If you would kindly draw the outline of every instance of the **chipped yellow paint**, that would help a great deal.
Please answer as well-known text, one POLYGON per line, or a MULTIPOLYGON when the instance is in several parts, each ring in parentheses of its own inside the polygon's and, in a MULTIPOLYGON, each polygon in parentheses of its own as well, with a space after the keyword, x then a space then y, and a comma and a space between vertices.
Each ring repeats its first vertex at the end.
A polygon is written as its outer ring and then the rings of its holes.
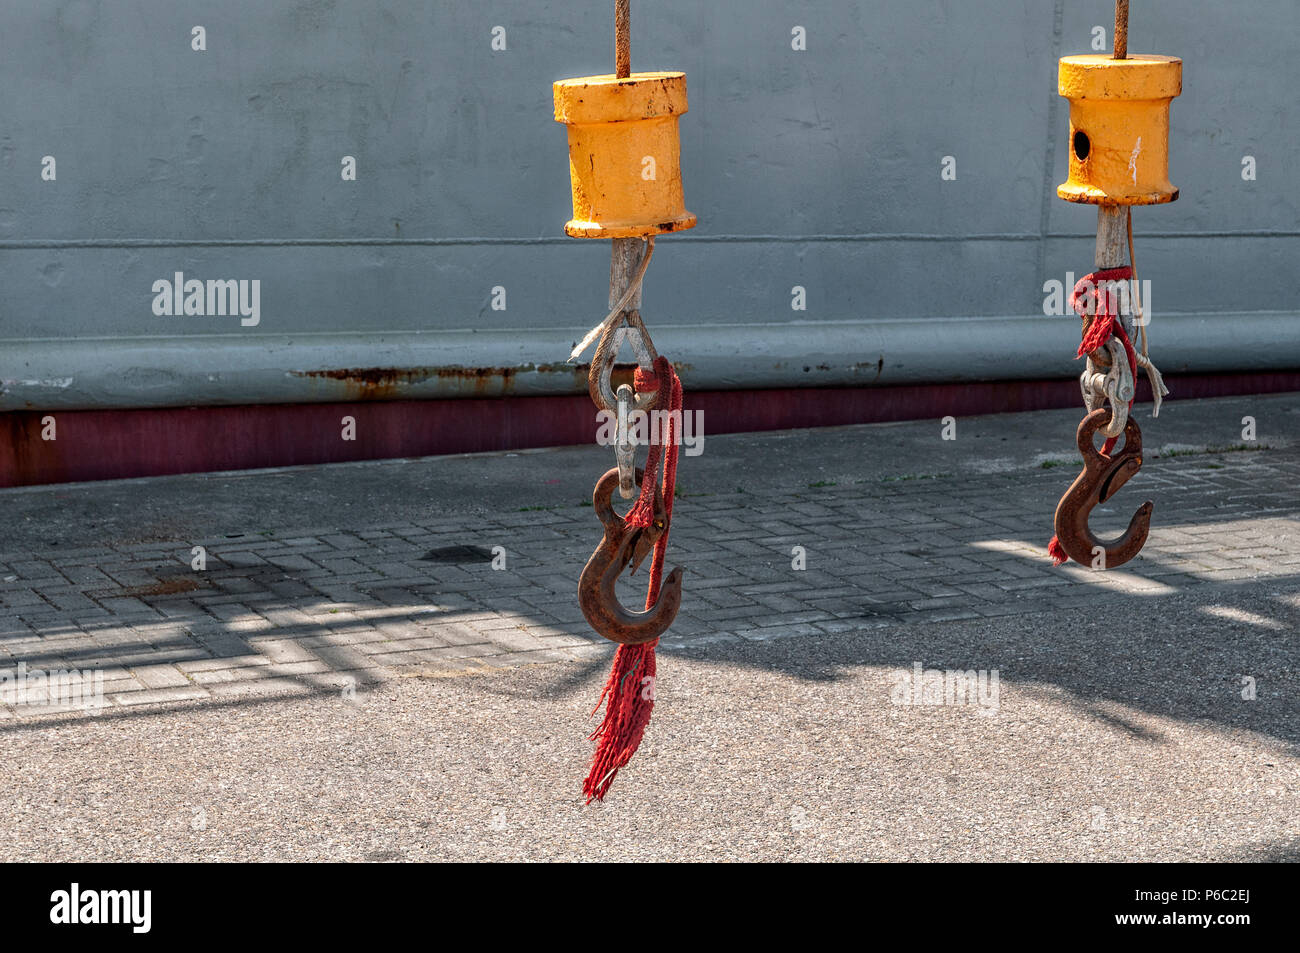
POLYGON ((1069 177, 1057 190, 1060 197, 1069 201, 1094 204, 1133 205, 1159 204, 1175 201, 1180 193, 1168 177, 1168 149, 1171 100, 1181 92, 1182 60, 1173 56, 1135 55, 1119 61, 1105 54, 1065 56, 1059 60, 1059 93, 1070 100, 1069 177))
POLYGON ((678 117, 687 111, 686 77, 682 72, 644 72, 621 79, 609 74, 558 81, 554 85, 554 117, 567 125, 574 218, 564 226, 569 236, 592 238, 629 238, 687 229, 696 225, 696 216, 685 209, 680 164, 678 117))

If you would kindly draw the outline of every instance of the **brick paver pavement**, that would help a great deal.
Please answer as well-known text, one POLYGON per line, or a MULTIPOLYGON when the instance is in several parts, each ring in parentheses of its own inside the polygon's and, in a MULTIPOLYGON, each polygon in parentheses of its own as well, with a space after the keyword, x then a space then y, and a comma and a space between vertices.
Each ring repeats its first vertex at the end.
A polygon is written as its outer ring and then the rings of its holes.
MULTIPOLYGON (((607 654, 610 646, 589 631, 576 605, 576 575, 600 535, 589 506, 569 505, 368 525, 291 526, 215 537, 0 553, 0 667, 103 672, 106 703, 117 706, 336 691, 409 674, 450 674, 607 654), (206 568, 192 568, 197 546, 205 552, 206 568)), ((1300 450, 1284 444, 1270 448, 1150 457, 1142 473, 1094 521, 1117 532, 1143 498, 1156 499, 1153 532, 1140 558, 1114 572, 1096 573, 1075 565, 1055 569, 1044 553, 1054 504, 1077 470, 1075 462, 983 474, 931 472, 782 485, 715 486, 708 494, 687 494, 676 504, 670 560, 687 568, 683 608, 663 647, 849 632, 904 622, 941 622, 1092 605, 1107 613, 1134 602, 1243 580, 1293 577, 1300 569, 1300 450), (807 569, 793 568, 800 546, 807 569)), ((59 708, 7 704, 0 717, 58 712, 59 708)), ((869 435, 869 427, 833 431, 869 435)))

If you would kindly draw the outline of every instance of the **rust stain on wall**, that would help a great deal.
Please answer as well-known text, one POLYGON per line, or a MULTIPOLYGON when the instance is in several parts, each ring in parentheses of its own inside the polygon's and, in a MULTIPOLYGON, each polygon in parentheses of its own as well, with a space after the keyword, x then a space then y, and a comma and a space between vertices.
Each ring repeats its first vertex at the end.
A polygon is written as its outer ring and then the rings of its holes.
POLYGON ((462 394, 468 389, 475 396, 509 396, 514 392, 516 378, 519 373, 563 374, 573 377, 575 390, 585 388, 586 367, 563 363, 538 365, 528 364, 513 367, 485 367, 441 366, 352 368, 292 371, 293 376, 337 381, 346 386, 349 397, 364 400, 392 399, 401 396, 402 388, 434 380, 468 385, 454 390, 462 394))
MULTIPOLYGON (((378 400, 407 398, 404 388, 434 380, 465 385, 451 388, 457 396, 469 395, 480 397, 510 396, 514 394, 517 375, 524 373, 565 376, 570 378, 574 393, 586 393, 590 363, 557 362, 542 364, 526 364, 510 367, 427 366, 348 368, 290 371, 294 377, 336 381, 344 385, 348 399, 378 400)), ((615 388, 622 383, 632 384, 637 364, 620 362, 614 366, 612 380, 615 388)), ((678 362, 673 365, 679 370, 689 369, 690 365, 678 362)))

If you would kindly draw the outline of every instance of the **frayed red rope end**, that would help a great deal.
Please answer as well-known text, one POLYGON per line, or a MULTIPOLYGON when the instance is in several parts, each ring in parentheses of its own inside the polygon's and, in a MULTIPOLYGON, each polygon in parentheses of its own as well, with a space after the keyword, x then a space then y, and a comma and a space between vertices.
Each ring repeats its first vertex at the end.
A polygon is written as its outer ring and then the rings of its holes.
POLYGON ((604 798, 619 770, 628 764, 642 740, 654 707, 655 641, 639 645, 620 645, 601 697, 593 713, 605 702, 606 708, 603 720, 589 738, 598 742, 592 765, 583 787, 586 803, 604 798))

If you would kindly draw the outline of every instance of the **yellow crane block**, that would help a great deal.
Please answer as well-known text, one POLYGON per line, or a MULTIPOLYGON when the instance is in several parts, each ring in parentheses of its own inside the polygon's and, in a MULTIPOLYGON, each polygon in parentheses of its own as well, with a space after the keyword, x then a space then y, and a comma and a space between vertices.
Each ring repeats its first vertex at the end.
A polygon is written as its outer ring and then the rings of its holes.
POLYGON ((1173 202, 1180 193, 1168 177, 1168 148, 1171 100, 1181 92, 1182 60, 1176 57, 1153 55, 1131 55, 1122 60, 1101 54, 1064 56, 1059 61, 1058 93, 1070 101, 1070 146, 1068 181, 1058 187, 1058 196, 1072 202, 1112 205, 1143 205, 1173 202))
POLYGON ((554 117, 567 126, 574 218, 565 225, 567 235, 588 238, 631 238, 687 229, 696 225, 696 216, 685 209, 680 164, 679 116, 687 111, 686 76, 681 72, 642 72, 621 79, 609 74, 554 82, 554 117))

